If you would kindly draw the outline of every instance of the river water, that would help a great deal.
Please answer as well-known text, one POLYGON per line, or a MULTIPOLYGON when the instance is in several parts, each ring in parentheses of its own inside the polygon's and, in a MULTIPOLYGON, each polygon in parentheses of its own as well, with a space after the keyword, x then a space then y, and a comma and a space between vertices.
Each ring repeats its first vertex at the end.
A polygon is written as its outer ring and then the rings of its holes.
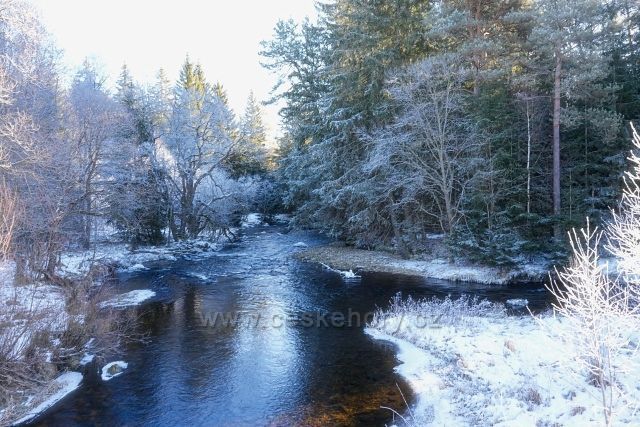
POLYGON ((414 399, 410 387, 392 370, 397 364, 393 345, 369 338, 363 330, 367 314, 379 307, 385 308, 396 293, 418 297, 458 295, 463 291, 498 301, 514 298, 527 298, 533 308, 546 304, 546 292, 539 286, 485 286, 380 274, 365 274, 353 281, 317 265, 297 261, 290 256, 299 249, 293 245, 301 240, 310 246, 324 243, 325 239, 310 233, 287 233, 286 227, 260 226, 244 231, 239 241, 212 255, 155 263, 149 270, 121 275, 117 290, 152 289, 157 293, 155 298, 137 309, 141 328, 148 336, 147 342, 128 344, 121 355, 115 355, 108 360, 125 360, 130 365, 123 374, 107 382, 102 381, 97 373, 99 366, 90 367, 80 388, 35 423, 40 426, 191 426, 385 425, 392 422, 392 412, 379 406, 391 407, 402 413, 414 399))

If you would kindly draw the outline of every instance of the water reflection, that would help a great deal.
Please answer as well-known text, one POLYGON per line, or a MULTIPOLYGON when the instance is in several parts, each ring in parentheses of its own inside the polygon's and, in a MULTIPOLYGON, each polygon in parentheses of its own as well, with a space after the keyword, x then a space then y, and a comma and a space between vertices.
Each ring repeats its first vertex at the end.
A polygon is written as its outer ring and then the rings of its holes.
POLYGON ((390 344, 371 340, 357 324, 340 327, 307 327, 299 322, 287 322, 309 313, 350 312, 366 313, 383 306, 398 292, 415 297, 457 295, 464 289, 495 300, 517 297, 528 298, 533 307, 545 305, 546 295, 536 287, 524 288, 470 286, 391 275, 365 274, 360 281, 346 282, 338 275, 318 266, 300 263, 291 258, 295 242, 302 240, 313 246, 323 240, 308 234, 279 234, 279 228, 257 228, 246 234, 240 243, 210 258, 158 264, 155 269, 121 276, 121 290, 152 288, 157 294, 155 301, 140 309, 142 328, 150 335, 148 344, 131 343, 121 357, 130 363, 126 373, 109 382, 101 382, 92 369, 81 389, 36 423, 43 426, 136 425, 164 426, 271 425, 383 425, 391 421, 391 413, 379 406, 389 406, 401 411, 405 408, 404 397, 411 403, 412 395, 406 384, 394 374, 395 350, 390 344), (242 321, 216 327, 203 321, 216 313, 236 313, 241 321, 259 314, 260 323, 242 321))

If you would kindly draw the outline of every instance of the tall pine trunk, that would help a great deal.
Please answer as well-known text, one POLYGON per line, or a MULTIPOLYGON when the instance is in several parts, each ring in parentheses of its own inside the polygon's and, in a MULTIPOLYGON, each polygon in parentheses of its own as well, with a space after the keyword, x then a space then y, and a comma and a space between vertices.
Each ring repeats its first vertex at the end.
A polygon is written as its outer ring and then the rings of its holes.
MULTIPOLYGON (((553 214, 558 218, 561 212, 561 197, 560 174, 560 119, 561 97, 561 83, 562 61, 560 49, 556 49, 555 53, 556 65, 555 63, 554 82, 553 111, 553 214)), ((554 237, 559 240, 562 236, 562 232, 560 224, 556 223, 554 227, 554 237)))

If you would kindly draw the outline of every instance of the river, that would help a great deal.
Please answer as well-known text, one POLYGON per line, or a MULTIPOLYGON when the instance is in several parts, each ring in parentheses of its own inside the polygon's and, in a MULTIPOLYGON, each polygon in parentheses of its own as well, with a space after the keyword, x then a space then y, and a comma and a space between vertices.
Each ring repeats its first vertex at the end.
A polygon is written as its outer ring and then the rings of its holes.
POLYGON ((501 302, 509 298, 527 298, 534 308, 546 304, 546 294, 540 286, 486 286, 381 274, 363 274, 361 278, 347 279, 318 265, 296 261, 291 255, 299 249, 293 245, 301 240, 310 246, 326 243, 325 239, 312 233, 290 232, 283 226, 260 226, 244 230, 239 241, 210 256, 154 263, 149 270, 119 274, 118 292, 136 289, 153 289, 157 295, 152 301, 138 308, 140 326, 148 335, 145 343, 135 342, 127 344, 121 355, 115 355, 106 361, 124 359, 129 365, 123 374, 107 382, 102 381, 97 373, 98 366, 90 367, 80 388, 37 421, 37 426, 193 426, 384 425, 392 422, 392 412, 379 406, 388 406, 402 413, 413 400, 411 389, 392 369, 397 365, 394 347, 388 343, 373 340, 363 332, 365 316, 378 307, 385 308, 396 293, 418 297, 458 295, 464 291, 501 302))

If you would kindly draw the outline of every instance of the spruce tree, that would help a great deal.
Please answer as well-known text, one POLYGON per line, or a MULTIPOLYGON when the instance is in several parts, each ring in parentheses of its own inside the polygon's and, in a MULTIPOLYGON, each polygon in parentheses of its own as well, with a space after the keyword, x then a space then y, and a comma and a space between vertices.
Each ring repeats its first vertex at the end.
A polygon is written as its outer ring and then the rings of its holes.
POLYGON ((251 91, 248 98, 246 108, 240 122, 238 139, 238 143, 227 162, 231 168, 233 176, 255 175, 265 173, 267 169, 267 150, 266 146, 267 138, 266 128, 263 121, 261 108, 252 91, 251 91))

